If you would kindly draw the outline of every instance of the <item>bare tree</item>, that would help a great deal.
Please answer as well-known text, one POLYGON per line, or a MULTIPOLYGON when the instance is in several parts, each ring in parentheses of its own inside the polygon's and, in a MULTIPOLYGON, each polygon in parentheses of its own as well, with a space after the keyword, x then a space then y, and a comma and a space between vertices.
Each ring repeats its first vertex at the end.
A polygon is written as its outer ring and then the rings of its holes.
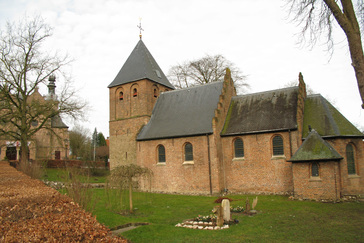
POLYGON ((74 118, 79 117, 85 104, 77 98, 76 93, 69 88, 70 83, 62 69, 70 62, 68 56, 60 57, 58 53, 52 54, 42 50, 42 46, 46 39, 51 36, 51 29, 39 16, 32 19, 25 18, 17 23, 12 23, 8 22, 5 29, 0 30, 0 112, 1 116, 0 133, 1 138, 13 139, 21 142, 21 161, 26 163, 28 160, 28 141, 30 141, 33 135, 42 129, 46 129, 50 132, 56 135, 51 126, 51 118, 58 118, 62 115, 68 115, 74 118), (63 76, 65 79, 65 83, 61 92, 52 95, 46 99, 38 93, 38 88, 45 84, 49 79, 54 81, 54 75, 63 76))
POLYGON ((334 45, 332 34, 335 22, 336 21, 344 32, 347 38, 351 58, 357 81, 358 86, 362 101, 362 108, 364 108, 364 58, 361 37, 361 30, 363 29, 364 19, 364 5, 363 0, 357 0, 357 8, 355 10, 352 0, 286 0, 289 5, 289 13, 295 15, 293 19, 299 23, 302 27, 301 37, 304 41, 308 36, 309 42, 312 46, 316 44, 322 34, 326 34, 326 42, 328 46, 328 50, 332 53, 334 45), (359 23, 363 24, 361 29, 359 23), (357 19, 356 12, 359 16, 357 19))
POLYGON ((195 60, 191 61, 187 61, 182 64, 175 65, 170 68, 168 77, 172 83, 176 88, 185 88, 189 87, 223 80, 225 75, 226 69, 228 67, 231 71, 232 77, 234 82, 237 89, 243 89, 248 87, 248 85, 245 81, 245 77, 239 69, 231 62, 227 60, 224 56, 220 55, 210 56, 212 55, 206 55, 205 57, 195 60))
POLYGON ((111 184, 120 190, 128 189, 129 193, 129 203, 130 213, 133 213, 133 200, 132 196, 133 184, 134 184, 135 187, 139 186, 137 184, 133 183, 133 178, 134 179, 140 178, 144 176, 150 177, 153 173, 152 172, 149 168, 139 166, 134 164, 129 164, 131 165, 124 165, 117 167, 112 170, 110 175, 109 178, 111 184))
POLYGON ((70 143, 69 143, 72 156, 72 157, 77 158, 81 158, 85 160, 91 160, 93 154, 93 150, 92 143, 90 136, 89 137, 90 132, 89 130, 79 125, 75 125, 69 133, 69 137, 70 143))

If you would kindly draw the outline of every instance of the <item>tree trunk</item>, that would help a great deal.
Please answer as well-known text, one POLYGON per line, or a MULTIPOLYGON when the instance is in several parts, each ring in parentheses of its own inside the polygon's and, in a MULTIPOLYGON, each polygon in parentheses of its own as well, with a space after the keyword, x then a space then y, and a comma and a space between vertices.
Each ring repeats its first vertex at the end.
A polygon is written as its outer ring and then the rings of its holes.
POLYGON ((343 13, 335 0, 324 0, 325 4, 329 7, 336 20, 345 33, 346 37, 347 37, 350 54, 356 78, 359 91, 362 101, 362 107, 364 110, 364 57, 361 39, 360 28, 359 24, 356 17, 353 5, 351 0, 340 0, 343 8, 343 13))
POLYGON ((349 48, 352 62, 352 65, 354 69, 356 77, 360 95, 362 100, 362 107, 364 110, 364 58, 363 51, 361 43, 360 35, 358 35, 354 33, 354 34, 347 35, 348 37, 349 48))
POLYGON ((130 178, 129 181, 129 201, 130 209, 130 213, 133 213, 133 208, 132 193, 132 178, 130 178))
POLYGON ((26 141, 21 141, 21 151, 19 163, 24 163, 22 164, 27 165, 28 163, 28 151, 29 149, 26 141))

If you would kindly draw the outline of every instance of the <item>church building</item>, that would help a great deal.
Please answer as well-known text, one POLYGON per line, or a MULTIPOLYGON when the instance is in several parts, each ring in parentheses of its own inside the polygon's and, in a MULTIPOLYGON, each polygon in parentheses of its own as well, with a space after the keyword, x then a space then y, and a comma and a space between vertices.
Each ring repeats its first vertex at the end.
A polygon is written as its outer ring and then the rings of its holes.
MULTIPOLYGON (((68 126, 63 121, 59 114, 51 118, 45 123, 41 129, 36 132, 28 143, 29 149, 28 159, 32 160, 38 160, 38 161, 67 159, 69 140, 68 126)), ((19 160, 21 152, 20 148, 21 146, 20 141, 16 141, 9 137, 0 139, 0 161, 5 159, 10 160, 19 160)), ((52 74, 49 78, 48 90, 48 94, 42 96, 39 92, 38 88, 35 89, 33 93, 29 96, 29 100, 35 100, 39 102, 47 102, 50 100, 56 100, 55 89, 56 87, 55 83, 56 79, 52 74)), ((32 128, 38 128, 40 122, 34 119, 31 124, 32 128)), ((8 127, 4 129, 12 129, 8 127)), ((6 123, 5 126, 9 126, 6 123)))
POLYGON ((364 185, 363 134, 354 126, 332 105, 322 95, 307 95, 305 83, 300 73, 297 87, 293 87, 237 96, 236 90, 228 68, 223 81, 199 86, 176 90, 167 78, 141 39, 136 46, 115 78, 109 85, 110 111, 110 168, 133 163, 153 170, 153 179, 139 181, 142 189, 154 192, 196 194, 212 194, 224 192, 239 193, 292 195, 297 198, 318 199, 336 199, 348 195, 364 195, 364 185))

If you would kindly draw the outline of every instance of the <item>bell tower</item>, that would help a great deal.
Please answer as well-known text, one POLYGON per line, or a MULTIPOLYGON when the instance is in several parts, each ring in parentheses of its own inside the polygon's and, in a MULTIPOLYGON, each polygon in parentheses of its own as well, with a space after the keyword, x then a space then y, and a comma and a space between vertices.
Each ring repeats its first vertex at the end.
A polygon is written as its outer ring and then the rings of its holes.
POLYGON ((170 83, 157 63, 141 39, 140 39, 130 55, 113 81, 109 86, 109 101, 110 117, 109 122, 110 144, 110 167, 112 168, 126 164, 136 163, 136 138, 140 130, 150 119, 154 105, 160 93, 174 89, 174 86, 170 83))

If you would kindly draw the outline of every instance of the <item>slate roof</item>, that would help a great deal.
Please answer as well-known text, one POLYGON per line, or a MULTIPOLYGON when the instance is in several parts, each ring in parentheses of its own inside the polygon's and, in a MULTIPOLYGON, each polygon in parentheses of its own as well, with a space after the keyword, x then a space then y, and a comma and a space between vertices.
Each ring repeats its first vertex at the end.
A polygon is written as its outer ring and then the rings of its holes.
POLYGON ((68 128, 68 127, 63 121, 59 115, 57 115, 51 118, 51 127, 54 128, 68 128))
POLYGON ((341 160, 342 156, 327 142, 313 129, 299 148, 289 161, 292 162, 299 162, 320 161, 324 161, 341 160))
POLYGON ((212 125, 212 121, 219 101, 219 97, 222 91, 223 86, 223 82, 215 82, 213 83, 185 89, 163 92, 159 97, 154 107, 151 118, 147 125, 142 128, 141 132, 137 135, 137 140, 146 140, 187 136, 193 136, 213 133, 212 125))
POLYGON ((155 82, 163 85, 172 89, 175 87, 170 83, 161 69, 145 45, 141 39, 139 41, 130 55, 115 78, 110 84, 108 88, 132 82, 144 79, 148 79, 155 82))
POLYGON ((364 135, 351 123, 331 104, 322 96, 319 94, 308 96, 305 101, 304 115, 303 128, 303 138, 307 137, 309 133, 309 125, 316 130, 318 134, 323 137, 364 137, 364 135))
POLYGON ((297 124, 296 117, 297 111, 298 87, 286 88, 264 92, 238 96, 232 98, 221 136, 239 135, 246 134, 266 132, 272 131, 293 130, 297 129, 297 124))

